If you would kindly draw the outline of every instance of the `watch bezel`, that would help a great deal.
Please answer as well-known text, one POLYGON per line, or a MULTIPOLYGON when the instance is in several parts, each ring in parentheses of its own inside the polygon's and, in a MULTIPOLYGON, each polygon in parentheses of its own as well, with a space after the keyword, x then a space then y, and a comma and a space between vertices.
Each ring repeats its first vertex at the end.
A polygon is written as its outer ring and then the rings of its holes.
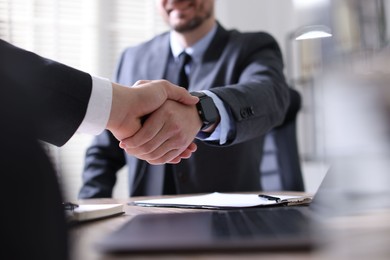
POLYGON ((213 124, 217 122, 218 118, 218 112, 213 100, 211 97, 202 92, 192 92, 189 94, 199 97, 199 101, 196 105, 200 119, 201 119, 203 124, 200 130, 204 130, 208 128, 213 124))

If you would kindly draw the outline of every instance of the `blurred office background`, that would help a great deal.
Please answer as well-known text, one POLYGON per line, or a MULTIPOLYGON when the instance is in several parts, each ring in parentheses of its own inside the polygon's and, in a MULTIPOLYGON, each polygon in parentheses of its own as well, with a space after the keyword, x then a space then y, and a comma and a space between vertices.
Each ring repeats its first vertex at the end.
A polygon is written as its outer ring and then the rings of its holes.
MULTIPOLYGON (((374 62, 373 58, 386 46, 389 38, 389 0, 290 0, 216 0, 217 19, 227 28, 245 31, 255 31, 264 30, 270 32, 278 41, 285 57, 286 71, 290 85, 301 93, 303 100, 303 106, 298 118, 298 140, 306 190, 314 193, 330 166, 329 153, 333 154, 334 143, 329 144, 329 118, 327 112, 338 114, 324 106, 335 105, 326 98, 325 87, 330 81, 324 78, 333 62, 338 59, 348 60, 343 66, 351 66, 355 64, 352 57, 374 62), (302 41, 296 41, 292 34, 307 25, 327 25, 335 37, 302 41)), ((167 29, 156 10, 154 0, 24 0, 0 0, 0 37, 22 47, 96 75, 112 78, 112 74, 121 51, 127 46, 137 44, 167 29)), ((81 182, 81 175, 85 150, 92 137, 77 133, 67 144, 60 148, 48 146, 69 200, 76 199, 81 182)), ((128 197, 127 174, 122 169, 113 197, 128 197)))

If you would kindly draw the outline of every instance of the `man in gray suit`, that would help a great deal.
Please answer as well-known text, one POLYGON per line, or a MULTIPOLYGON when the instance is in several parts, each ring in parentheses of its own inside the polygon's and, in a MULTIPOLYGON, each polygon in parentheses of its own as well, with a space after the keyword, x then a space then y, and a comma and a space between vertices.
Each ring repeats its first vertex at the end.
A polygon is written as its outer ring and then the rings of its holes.
POLYGON ((157 79, 164 78, 175 82, 175 77, 179 72, 178 62, 180 53, 184 51, 191 56, 190 63, 185 67, 189 82, 188 91, 203 92, 208 105, 201 106, 185 107, 176 102, 168 102, 145 119, 144 124, 154 125, 156 130, 152 133, 141 130, 137 133, 138 137, 131 137, 121 143, 121 148, 143 160, 129 156, 118 147, 118 141, 107 131, 96 137, 87 151, 83 176, 83 185, 79 194, 79 198, 111 197, 116 180, 116 172, 127 164, 129 173, 130 196, 191 193, 248 191, 261 190, 260 175, 260 167, 264 137, 268 131, 283 121, 288 103, 288 88, 284 78, 282 54, 275 39, 267 33, 241 33, 235 30, 227 31, 216 20, 214 14, 214 0, 188 0, 176 1, 160 0, 159 5, 163 17, 171 28, 170 32, 163 33, 140 45, 126 49, 122 55, 117 68, 116 81, 125 85, 131 85, 139 79, 157 79), (153 150, 158 151, 154 144, 159 138, 159 132, 179 131, 189 134, 185 138, 195 139, 198 149, 189 159, 173 164, 160 165, 161 157, 153 156, 153 150), (136 138, 150 136, 150 142, 141 142, 136 138), (213 107, 217 107, 217 119, 212 117, 213 107), (200 117, 197 109, 203 110, 200 117))

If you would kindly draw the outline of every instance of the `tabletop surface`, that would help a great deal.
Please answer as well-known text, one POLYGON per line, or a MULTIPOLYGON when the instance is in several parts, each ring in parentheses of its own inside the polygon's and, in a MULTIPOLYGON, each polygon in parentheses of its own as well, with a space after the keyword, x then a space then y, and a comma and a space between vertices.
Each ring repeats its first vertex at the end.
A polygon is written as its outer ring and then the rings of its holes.
MULTIPOLYGON (((97 259, 102 260, 127 259, 131 257, 131 259, 249 259, 259 259, 259 257, 270 259, 331 259, 381 259, 387 259, 390 255, 390 210, 386 209, 367 212, 366 213, 328 218, 325 222, 327 233, 330 237, 327 244, 320 248, 313 251, 275 252, 250 252, 208 253, 202 252, 196 253, 162 254, 113 255, 101 254, 93 247, 95 243, 127 222, 136 215, 143 214, 175 213, 192 212, 202 211, 199 209, 144 207, 129 205, 128 203, 135 200, 161 198, 159 197, 134 197, 127 199, 95 199, 78 201, 79 204, 108 203, 120 203, 125 205, 125 213, 123 215, 81 224, 70 228, 70 239, 72 260, 93 260, 97 259)), ((284 192, 280 194, 297 195, 309 195, 305 193, 293 192, 284 192)))

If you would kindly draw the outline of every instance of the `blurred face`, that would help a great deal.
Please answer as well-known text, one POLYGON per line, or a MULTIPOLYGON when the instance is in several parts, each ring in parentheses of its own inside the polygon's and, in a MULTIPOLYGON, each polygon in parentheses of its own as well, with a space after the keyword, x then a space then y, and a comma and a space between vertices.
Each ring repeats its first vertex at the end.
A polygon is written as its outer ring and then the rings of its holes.
POLYGON ((162 16, 165 22, 169 25, 171 29, 181 33, 187 32, 195 29, 202 25, 205 21, 214 17, 214 0, 158 0, 159 9, 162 16))

